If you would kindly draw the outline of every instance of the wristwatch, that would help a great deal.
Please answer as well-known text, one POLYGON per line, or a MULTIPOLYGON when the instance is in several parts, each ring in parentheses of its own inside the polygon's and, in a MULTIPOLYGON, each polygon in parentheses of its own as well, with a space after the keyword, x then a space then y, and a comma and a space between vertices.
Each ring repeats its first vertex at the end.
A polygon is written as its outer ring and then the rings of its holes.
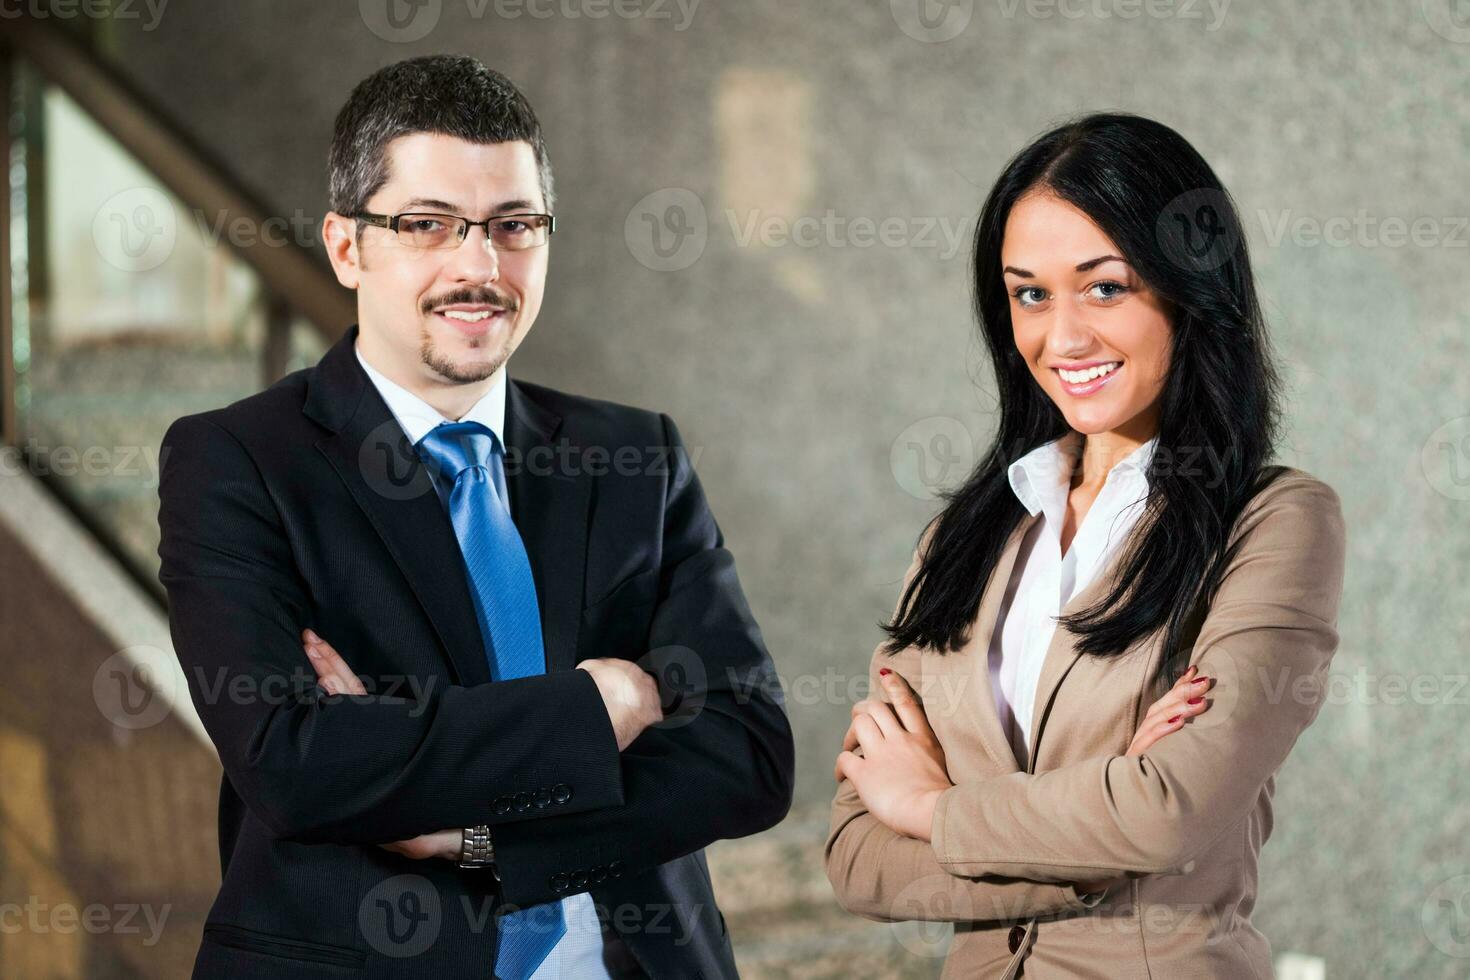
POLYGON ((462 868, 481 868, 488 867, 495 871, 495 860, 494 849, 488 825, 479 825, 463 829, 461 851, 458 866, 462 868))

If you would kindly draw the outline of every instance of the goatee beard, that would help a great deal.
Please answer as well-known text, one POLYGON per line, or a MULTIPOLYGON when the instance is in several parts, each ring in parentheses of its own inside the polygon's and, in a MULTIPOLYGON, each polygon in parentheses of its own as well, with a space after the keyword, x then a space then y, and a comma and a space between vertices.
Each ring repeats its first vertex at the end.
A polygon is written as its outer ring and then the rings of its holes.
POLYGON ((463 367, 437 349, 427 331, 421 334, 420 356, 422 363, 447 380, 459 384, 472 384, 488 379, 505 364, 509 356, 509 337, 505 340, 500 349, 486 359, 463 367))

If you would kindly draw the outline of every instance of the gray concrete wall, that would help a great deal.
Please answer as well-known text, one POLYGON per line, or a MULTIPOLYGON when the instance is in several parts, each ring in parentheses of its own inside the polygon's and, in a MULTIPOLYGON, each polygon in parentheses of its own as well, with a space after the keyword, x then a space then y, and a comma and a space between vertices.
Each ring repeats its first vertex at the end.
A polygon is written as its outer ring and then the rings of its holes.
MULTIPOLYGON (((1331 700, 1280 774, 1276 833, 1264 853, 1258 923, 1277 949, 1325 958, 1328 977, 1460 977, 1470 973, 1470 808, 1466 808, 1465 572, 1470 561, 1470 382, 1466 376, 1470 24, 1453 19, 1450 0, 1367 3, 1067 3, 955 2, 933 32, 918 21, 916 0, 862 3, 705 0, 698 4, 430 0, 406 36, 387 28, 380 3, 170 2, 155 24, 148 13, 108 25, 119 66, 282 215, 323 213, 330 122, 353 84, 381 64, 437 50, 470 53, 505 71, 527 90, 547 128, 566 229, 557 235, 547 306, 512 370, 523 377, 670 412, 699 453, 698 466, 790 692, 803 781, 787 838, 813 851, 821 840, 833 756, 847 716, 846 678, 861 676, 920 527, 934 510, 905 447, 943 433, 964 459, 993 432, 991 381, 973 340, 963 239, 1001 162, 1038 131, 1077 111, 1119 108, 1149 114, 1181 130, 1213 164, 1246 213, 1262 291, 1289 384, 1289 433, 1279 458, 1327 480, 1342 496, 1350 529, 1349 566, 1331 700), (644 216, 677 218, 679 204, 693 234, 667 258, 655 252, 644 216), (799 217, 826 219, 815 245, 780 240, 780 230, 799 217), (891 243, 872 244, 867 223, 888 220, 891 243), (1425 218, 1416 242, 1395 227, 1425 218), (768 218, 773 235, 745 237, 768 218)), ((809 897, 822 885, 814 855, 792 871, 809 897)))

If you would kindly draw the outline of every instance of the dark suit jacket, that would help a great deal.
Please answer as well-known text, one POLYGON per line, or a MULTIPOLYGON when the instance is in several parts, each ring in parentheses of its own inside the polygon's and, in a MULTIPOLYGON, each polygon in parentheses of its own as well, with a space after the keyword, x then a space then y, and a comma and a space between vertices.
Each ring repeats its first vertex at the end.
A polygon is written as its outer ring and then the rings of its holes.
POLYGON ((497 944, 496 912, 590 892, 605 922, 652 978, 735 977, 735 965, 701 849, 714 840, 750 835, 778 823, 790 809, 794 766, 792 737, 774 670, 679 434, 668 416, 510 381, 506 417, 506 474, 515 522, 525 541, 540 602, 547 674, 493 683, 455 535, 429 475, 354 354, 355 326, 318 363, 228 407, 176 420, 162 444, 160 579, 168 591, 172 638, 193 698, 224 767, 219 810, 222 885, 204 930, 196 978, 489 978, 497 944), (602 698, 579 660, 612 656, 638 660, 659 678, 669 716, 619 754, 602 698), (434 830, 491 824, 501 879, 442 860, 412 860, 376 846, 434 830), (329 640, 363 679, 369 695, 328 697, 320 690, 298 639, 305 626, 329 640))

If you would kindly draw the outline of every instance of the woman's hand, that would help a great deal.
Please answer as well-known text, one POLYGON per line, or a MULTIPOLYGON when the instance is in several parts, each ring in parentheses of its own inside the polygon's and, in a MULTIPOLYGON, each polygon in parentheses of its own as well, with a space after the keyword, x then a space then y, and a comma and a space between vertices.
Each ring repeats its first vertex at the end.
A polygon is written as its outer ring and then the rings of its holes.
POLYGON ((912 688, 900 675, 885 668, 879 674, 892 703, 871 698, 858 702, 852 709, 853 718, 834 768, 835 780, 850 779, 868 811, 896 833, 929 842, 934 811, 940 794, 953 785, 948 776, 943 751, 912 688))
MULTIPOLYGON (((1207 711, 1211 703, 1203 696, 1213 685, 1213 678, 1197 676, 1197 665, 1191 665, 1170 690, 1150 707, 1139 727, 1125 755, 1129 757, 1140 756, 1166 736, 1181 729, 1188 719, 1207 711)), ((1077 883, 1076 888, 1081 895, 1105 890, 1112 885, 1127 879, 1115 879, 1108 881, 1077 883)))
MULTIPOLYGON (((309 629, 302 632, 303 646, 318 676, 318 685, 331 694, 362 695, 368 693, 361 680, 331 645, 309 629)), ((464 835, 462 829, 447 829, 405 840, 377 845, 383 848, 413 859, 441 858, 459 861, 464 835)))
POLYGON ((1140 756, 1165 736, 1181 729, 1188 719, 1204 712, 1209 706, 1203 695, 1214 685, 1210 677, 1196 677, 1197 665, 1191 665, 1170 690, 1150 707, 1139 727, 1125 755, 1132 757, 1140 756))

